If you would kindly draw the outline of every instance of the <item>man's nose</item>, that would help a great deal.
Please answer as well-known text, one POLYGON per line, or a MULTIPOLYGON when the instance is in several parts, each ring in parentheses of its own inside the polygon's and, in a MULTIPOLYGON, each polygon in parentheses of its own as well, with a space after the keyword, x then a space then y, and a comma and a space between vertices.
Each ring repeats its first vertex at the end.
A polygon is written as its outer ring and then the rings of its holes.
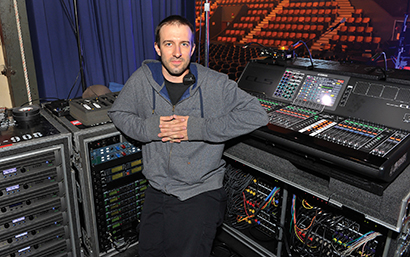
POLYGON ((181 50, 179 46, 176 46, 174 52, 174 56, 179 58, 180 57, 182 56, 181 50))

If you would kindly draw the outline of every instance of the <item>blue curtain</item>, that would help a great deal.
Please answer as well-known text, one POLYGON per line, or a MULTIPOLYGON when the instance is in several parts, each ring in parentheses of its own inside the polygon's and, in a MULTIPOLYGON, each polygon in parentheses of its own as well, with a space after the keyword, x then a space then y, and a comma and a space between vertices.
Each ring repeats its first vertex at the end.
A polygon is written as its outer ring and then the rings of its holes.
POLYGON ((83 57, 84 77, 86 87, 96 84, 100 84, 108 86, 110 82, 124 84, 129 77, 141 64, 144 59, 153 59, 157 58, 154 48, 154 31, 157 24, 164 18, 172 14, 179 14, 185 16, 194 24, 195 14, 195 1, 189 0, 89 0, 27 0, 26 2, 39 92, 40 98, 46 100, 75 98, 81 96, 82 90, 80 71, 79 53, 77 45, 75 20, 74 3, 77 3, 80 38, 80 51, 83 57))

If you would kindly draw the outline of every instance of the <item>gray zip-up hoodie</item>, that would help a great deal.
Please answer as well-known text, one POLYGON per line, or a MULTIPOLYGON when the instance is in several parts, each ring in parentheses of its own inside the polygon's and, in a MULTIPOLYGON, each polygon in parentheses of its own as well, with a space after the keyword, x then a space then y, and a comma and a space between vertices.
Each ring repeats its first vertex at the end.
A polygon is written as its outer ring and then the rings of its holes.
POLYGON ((190 71, 196 77, 196 82, 188 88, 176 105, 172 106, 165 86, 162 71, 162 64, 155 60, 146 60, 138 70, 134 72, 126 83, 112 107, 108 113, 116 127, 125 134, 142 143, 143 165, 143 173, 153 187, 166 193, 177 196, 180 200, 184 200, 204 192, 221 188, 225 170, 225 162, 221 159, 224 148, 224 142, 235 137, 246 134, 268 123, 268 116, 256 98, 239 89, 236 83, 228 78, 228 76, 195 63, 190 63, 190 71), (187 128, 188 140, 178 143, 162 142, 158 136, 160 132, 159 125, 159 116, 171 116, 173 114, 189 116, 187 128))

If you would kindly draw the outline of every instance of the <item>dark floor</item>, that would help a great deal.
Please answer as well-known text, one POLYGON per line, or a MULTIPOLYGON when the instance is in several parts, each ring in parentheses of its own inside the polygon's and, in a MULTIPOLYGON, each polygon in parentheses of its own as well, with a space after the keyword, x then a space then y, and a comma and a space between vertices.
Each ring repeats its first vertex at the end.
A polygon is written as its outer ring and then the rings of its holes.
MULTIPOLYGON (((231 249, 228 248, 224 243, 220 242, 218 242, 214 247, 213 249, 210 257, 246 257, 244 256, 239 255, 231 249)), ((138 255, 137 246, 130 248, 124 252, 114 255, 114 257, 137 257, 138 255)))
MULTIPOLYGON (((223 231, 221 229, 218 233, 217 238, 215 239, 213 248, 210 257, 254 257, 259 256, 244 245, 236 240, 223 231)), ((137 245, 132 247, 121 253, 114 255, 114 257, 138 257, 137 250, 137 245)))
MULTIPOLYGON (((219 245, 215 246, 210 256, 211 257, 246 257, 244 256, 238 255, 238 254, 230 249, 226 246, 222 244, 217 244, 219 245)), ((137 247, 133 247, 122 253, 119 253, 113 256, 117 257, 137 257, 138 255, 137 251, 137 247)))
POLYGON ((135 247, 132 247, 126 250, 125 252, 119 253, 113 256, 118 257, 137 257, 138 255, 138 250, 137 246, 133 246, 135 247))

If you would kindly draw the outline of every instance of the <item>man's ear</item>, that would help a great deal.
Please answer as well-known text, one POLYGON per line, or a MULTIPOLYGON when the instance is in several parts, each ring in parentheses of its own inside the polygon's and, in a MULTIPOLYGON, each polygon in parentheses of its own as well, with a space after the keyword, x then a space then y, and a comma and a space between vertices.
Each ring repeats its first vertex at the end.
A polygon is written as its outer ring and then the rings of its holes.
POLYGON ((154 48, 158 55, 159 56, 161 56, 161 51, 158 45, 156 44, 158 43, 154 43, 154 48))
POLYGON ((195 50, 196 46, 196 45, 194 42, 191 50, 191 56, 192 56, 195 50))

